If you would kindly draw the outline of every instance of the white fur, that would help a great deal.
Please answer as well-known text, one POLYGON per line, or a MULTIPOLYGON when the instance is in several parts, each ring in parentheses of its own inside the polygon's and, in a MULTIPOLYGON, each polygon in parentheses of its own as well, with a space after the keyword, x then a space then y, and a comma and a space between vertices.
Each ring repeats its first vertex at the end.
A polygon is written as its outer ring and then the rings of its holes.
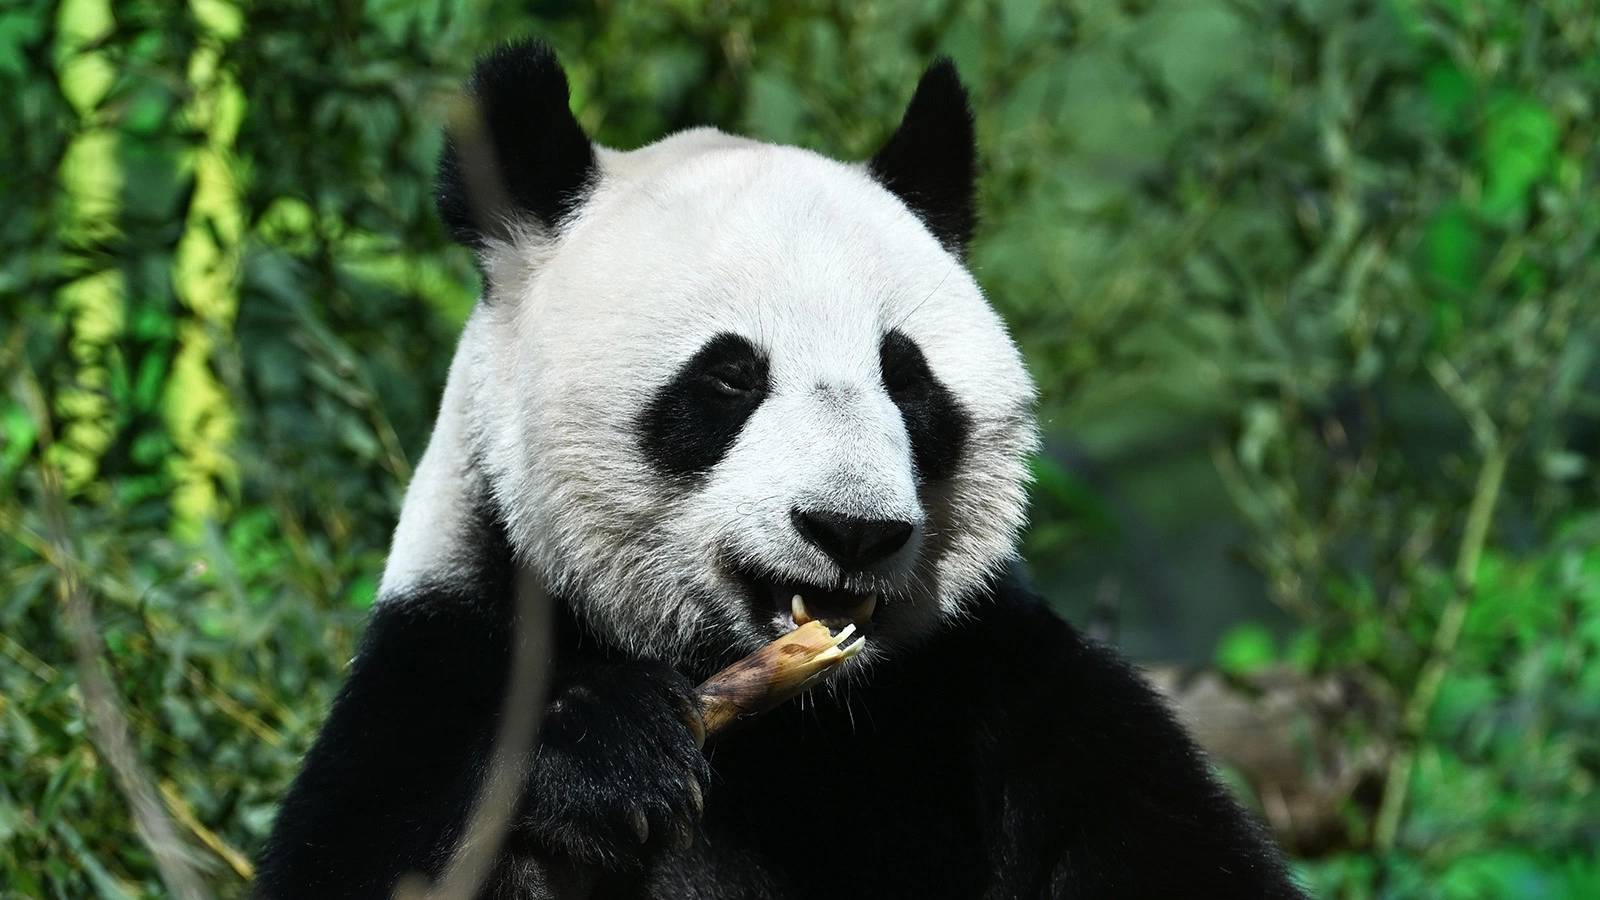
POLYGON ((737 558, 802 581, 832 583, 837 571, 793 530, 788 513, 795 506, 921 523, 910 545, 866 582, 884 592, 884 622, 910 635, 960 611, 959 600, 1012 555, 1025 512, 1025 455, 1034 447, 1033 389, 1015 347, 969 273, 898 200, 861 169, 811 153, 696 129, 629 153, 599 150, 602 176, 592 195, 555 238, 536 228, 485 252, 489 302, 480 304, 462 337, 432 442, 408 494, 383 587, 385 594, 450 565, 448 537, 459 517, 470 442, 476 441, 518 555, 557 593, 583 596, 590 621, 636 652, 673 660, 708 636, 748 646, 771 637, 756 630, 726 566, 737 558), (656 390, 711 337, 723 331, 743 335, 770 356, 770 391, 721 462, 697 488, 685 489, 650 468, 639 446, 638 417, 656 390), (969 413, 974 423, 959 470, 947 483, 921 488, 914 482, 909 438, 879 375, 879 343, 894 328, 919 344, 932 370, 969 413))
POLYGON ((472 483, 468 410, 472 409, 476 386, 477 351, 490 342, 480 333, 486 324, 480 316, 469 318, 449 372, 433 434, 407 490, 379 591, 380 598, 399 595, 431 579, 449 582, 463 577, 472 550, 461 543, 468 538, 472 483))

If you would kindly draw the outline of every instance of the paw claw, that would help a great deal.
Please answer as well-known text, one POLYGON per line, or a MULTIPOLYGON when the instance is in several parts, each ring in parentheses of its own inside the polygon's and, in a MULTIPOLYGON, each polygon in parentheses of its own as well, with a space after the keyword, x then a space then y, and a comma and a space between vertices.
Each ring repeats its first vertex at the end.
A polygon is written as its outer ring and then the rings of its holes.
POLYGON ((692 825, 686 821, 680 821, 674 823, 671 845, 674 850, 686 850, 692 846, 694 839, 694 830, 692 825))
POLYGON ((648 841, 650 832, 648 820, 642 808, 635 806, 630 811, 630 824, 640 844, 644 844, 648 841))
POLYGON ((697 815, 704 813, 704 799, 702 790, 699 784, 698 778, 691 772, 688 783, 692 804, 697 815))
POLYGON ((693 735, 697 746, 703 748, 706 740, 706 728, 701 714, 698 709, 690 708, 685 715, 685 722, 693 735))

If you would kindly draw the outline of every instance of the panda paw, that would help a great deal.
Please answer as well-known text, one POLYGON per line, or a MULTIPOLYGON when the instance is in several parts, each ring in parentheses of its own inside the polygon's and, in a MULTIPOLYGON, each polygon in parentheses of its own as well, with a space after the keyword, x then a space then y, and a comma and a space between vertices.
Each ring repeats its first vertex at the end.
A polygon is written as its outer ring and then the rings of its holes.
POLYGON ((530 769, 521 830, 540 844, 571 859, 624 867, 662 850, 688 848, 702 814, 710 767, 700 749, 704 734, 691 683, 666 666, 640 664, 591 668, 570 680, 550 700, 541 729, 540 747, 530 769))

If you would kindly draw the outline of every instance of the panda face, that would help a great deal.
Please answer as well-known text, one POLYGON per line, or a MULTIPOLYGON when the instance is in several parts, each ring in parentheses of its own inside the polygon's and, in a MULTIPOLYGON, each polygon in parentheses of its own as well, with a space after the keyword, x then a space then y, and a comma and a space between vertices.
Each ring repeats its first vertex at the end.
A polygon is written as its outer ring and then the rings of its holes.
POLYGON ((693 131, 631 154, 603 154, 595 192, 558 238, 506 243, 489 260, 494 351, 480 388, 495 398, 474 406, 498 412, 478 423, 500 465, 492 478, 515 544, 538 571, 604 632, 644 654, 680 660, 685 654, 748 649, 809 618, 871 625, 869 649, 903 644, 960 609, 961 598, 1010 555, 1022 514, 1022 455, 1031 443, 1031 389, 1015 349, 965 269, 896 197, 860 169, 799 150, 693 131))
MULTIPOLYGON (((452 186, 440 187, 447 224, 478 251, 487 286, 457 353, 473 450, 519 559, 599 633, 631 653, 691 666, 727 661, 810 619, 861 625, 869 637, 856 667, 910 644, 962 610, 990 574, 1011 560, 1024 515, 1026 455, 1034 446, 1033 390, 1016 349, 960 259, 971 212, 937 206, 943 191, 970 201, 970 121, 958 81, 948 67, 930 70, 895 138, 865 166, 696 128, 626 154, 591 145, 564 119, 519 152, 526 127, 491 134, 507 172, 514 206, 491 234, 452 214, 452 186), (953 192, 918 169, 942 154, 895 146, 931 129, 924 96, 937 72, 945 79, 969 183, 953 192), (552 177, 553 187, 518 181, 518 171, 574 159, 584 170, 552 177)), ((474 86, 494 124, 500 94, 528 103, 481 68, 474 86)))

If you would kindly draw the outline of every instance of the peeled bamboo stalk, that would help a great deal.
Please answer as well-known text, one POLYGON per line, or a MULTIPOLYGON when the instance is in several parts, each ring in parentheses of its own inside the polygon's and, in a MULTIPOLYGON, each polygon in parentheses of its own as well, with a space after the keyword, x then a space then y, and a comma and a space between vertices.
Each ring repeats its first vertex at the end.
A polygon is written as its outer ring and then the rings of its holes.
POLYGON ((705 729, 701 744, 720 737, 741 722, 754 718, 784 703, 818 683, 864 646, 866 639, 857 637, 854 625, 847 625, 836 634, 820 621, 811 621, 775 640, 743 659, 720 671, 697 687, 696 692, 705 729))

